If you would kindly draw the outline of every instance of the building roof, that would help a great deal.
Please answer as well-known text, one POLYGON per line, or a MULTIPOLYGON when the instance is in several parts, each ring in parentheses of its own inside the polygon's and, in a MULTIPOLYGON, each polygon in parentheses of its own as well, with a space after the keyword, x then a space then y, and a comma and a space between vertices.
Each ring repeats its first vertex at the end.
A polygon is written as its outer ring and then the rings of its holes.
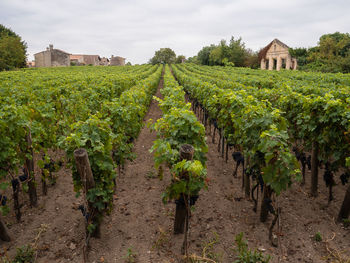
POLYGON ((70 57, 74 59, 77 59, 83 57, 101 57, 98 55, 93 55, 79 54, 70 54, 70 57))
POLYGON ((53 49, 55 50, 69 55, 71 54, 69 53, 59 49, 53 49))
POLYGON ((112 56, 111 59, 125 59, 123 60, 127 59, 119 56, 118 56, 112 56))
POLYGON ((266 58, 267 51, 269 50, 273 43, 276 43, 281 46, 288 49, 289 47, 281 41, 276 38, 272 41, 265 47, 260 51, 258 55, 259 59, 259 61, 266 58))
POLYGON ((73 59, 79 59, 83 57, 83 55, 79 55, 71 54, 70 57, 71 61, 73 59))
MULTIPOLYGON (((64 53, 68 55, 72 55, 71 54, 59 49, 52 49, 63 53, 64 53)), ((48 51, 51 51, 49 50, 45 50, 34 54, 35 55, 48 51)))
POLYGON ((289 46, 288 46, 276 38, 276 39, 273 40, 272 43, 275 42, 281 46, 286 47, 284 48, 289 48, 289 46))

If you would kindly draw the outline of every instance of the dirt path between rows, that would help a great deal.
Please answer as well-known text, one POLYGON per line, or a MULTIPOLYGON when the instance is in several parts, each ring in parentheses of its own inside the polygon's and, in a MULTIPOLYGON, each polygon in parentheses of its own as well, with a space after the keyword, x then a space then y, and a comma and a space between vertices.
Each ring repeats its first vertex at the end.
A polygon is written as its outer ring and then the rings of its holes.
MULTIPOLYGON (((114 203, 114 209, 110 216, 105 217, 101 231, 102 235, 102 239, 95 239, 91 241, 91 249, 89 256, 92 262, 100 261, 111 262, 127 262, 128 256, 137 255, 138 262, 161 262, 157 253, 152 247, 156 245, 157 235, 171 224, 171 219, 169 215, 172 209, 163 205, 161 199, 161 194, 166 185, 166 180, 162 181, 158 180, 156 171, 154 168, 153 155, 149 152, 156 137, 155 132, 151 132, 149 128, 145 125, 141 131, 134 145, 134 153, 138 156, 135 160, 126 164, 124 172, 117 179, 117 186, 116 197, 114 203)), ((154 122, 163 115, 157 103, 154 99, 145 118, 146 124, 150 119, 154 122)), ((163 78, 159 84, 158 90, 155 96, 162 97, 159 90, 163 88, 163 78)))

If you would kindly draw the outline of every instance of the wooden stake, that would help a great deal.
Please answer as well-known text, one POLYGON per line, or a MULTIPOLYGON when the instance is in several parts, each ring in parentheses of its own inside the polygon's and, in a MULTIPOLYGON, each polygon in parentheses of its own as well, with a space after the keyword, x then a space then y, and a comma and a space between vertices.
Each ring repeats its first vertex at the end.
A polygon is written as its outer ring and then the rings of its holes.
POLYGON ((88 190, 95 187, 95 184, 90 164, 88 157, 87 151, 83 148, 78 149, 74 151, 74 156, 76 164, 77 169, 83 183, 84 187, 85 194, 86 194, 88 190))
POLYGON ((85 148, 79 148, 74 151, 74 156, 77 170, 81 178, 83 184, 83 188, 87 212, 89 215, 89 221, 85 220, 85 224, 86 238, 83 248, 83 252, 84 262, 88 261, 87 260, 87 250, 90 236, 99 236, 100 229, 98 225, 94 232, 95 233, 90 234, 87 229, 89 222, 93 222, 95 217, 95 213, 94 212, 92 203, 88 202, 86 195, 89 189, 94 188, 95 184, 87 152, 85 148))
POLYGON ((225 140, 224 135, 224 130, 222 133, 222 138, 221 142, 222 140, 221 145, 220 154, 223 159, 224 157, 224 144, 225 140))
POLYGON ((302 178, 303 176, 302 180, 301 185, 305 185, 305 174, 306 170, 305 172, 306 168, 306 164, 304 161, 302 164, 302 178))
POLYGON ((190 209, 189 198, 191 197, 188 195, 184 195, 185 205, 186 209, 185 220, 185 232, 183 244, 182 249, 182 254, 186 256, 187 258, 188 254, 188 243, 189 227, 190 209))
POLYGON ((27 153, 31 155, 31 159, 27 158, 26 157, 25 166, 25 170, 28 174, 28 185, 29 191, 28 189, 30 200, 30 205, 36 207, 37 205, 37 196, 35 180, 34 167, 34 157, 32 143, 32 141, 31 132, 29 128, 28 131, 26 138, 27 144, 27 153))
POLYGON ((42 171, 42 179, 41 177, 42 185, 42 194, 46 196, 47 194, 47 188, 46 177, 43 170, 42 171))
POLYGON ((245 197, 249 199, 250 197, 250 178, 249 174, 246 173, 245 175, 243 172, 242 176, 245 177, 244 184, 245 193, 245 197))
POLYGON ((221 127, 219 130, 219 138, 218 147, 217 151, 220 153, 221 148, 221 144, 222 136, 221 127))
POLYGON ((350 214, 350 185, 349 185, 345 194, 345 196, 339 213, 338 216, 337 220, 338 222, 342 222, 343 220, 348 218, 350 214))
POLYGON ((17 180, 17 184, 16 183, 12 183, 13 195, 14 204, 14 208, 16 216, 17 222, 20 222, 21 218, 21 214, 19 200, 19 196, 20 184, 18 179, 13 179, 13 180, 17 180))
POLYGON ((1 215, 0 217, 0 239, 4 241, 9 242, 11 241, 11 238, 8 232, 8 230, 2 219, 1 215))
MULTIPOLYGON (((187 207, 186 203, 187 199, 183 193, 182 195, 184 203, 180 202, 176 203, 176 208, 174 226, 174 234, 184 233, 184 230, 187 212, 187 207)), ((185 144, 180 147, 180 160, 191 160, 193 159, 194 151, 194 147, 188 144, 185 144)), ((185 173, 179 177, 183 180, 187 180, 189 176, 185 173)))
POLYGON ((270 186, 264 185, 264 188, 263 197, 261 201, 260 222, 265 222, 267 219, 269 211, 268 210, 268 205, 266 201, 266 200, 271 199, 272 192, 272 188, 271 190, 270 186))
POLYGON ((317 197, 318 195, 318 162, 318 155, 319 147, 318 142, 314 141, 312 145, 311 165, 311 194, 313 197, 317 197))

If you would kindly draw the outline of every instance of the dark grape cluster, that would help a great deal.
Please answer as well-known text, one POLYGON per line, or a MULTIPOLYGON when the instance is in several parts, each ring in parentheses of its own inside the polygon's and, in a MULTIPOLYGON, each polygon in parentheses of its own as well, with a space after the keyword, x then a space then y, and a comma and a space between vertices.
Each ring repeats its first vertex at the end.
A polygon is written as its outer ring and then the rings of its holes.
POLYGON ((16 191, 18 186, 19 186, 20 182, 22 183, 23 182, 27 181, 29 179, 29 175, 27 170, 24 167, 23 170, 23 174, 21 175, 17 178, 11 180, 11 184, 12 184, 13 191, 16 191))
POLYGON ((85 217, 86 221, 88 221, 89 217, 89 213, 87 211, 86 207, 83 205, 79 205, 78 210, 79 210, 81 211, 83 216, 85 217))
POLYGON ((1 206, 5 206, 7 202, 7 196, 0 194, 0 202, 1 206))
POLYGON ((350 172, 348 171, 344 173, 340 176, 340 178, 342 185, 343 185, 347 184, 350 178, 350 172))
POLYGON ((323 178, 325 182, 327 187, 332 186, 336 185, 335 184, 334 177, 332 171, 331 172, 329 163, 326 163, 326 166, 323 178))
POLYGON ((240 164, 244 165, 244 157, 242 153, 240 152, 233 152, 232 155, 233 160, 237 163, 237 166, 241 165, 240 164))
POLYGON ((307 158, 306 155, 303 151, 298 150, 298 148, 297 147, 293 147, 293 151, 295 155, 297 160, 301 162, 303 167, 305 167, 307 164, 308 169, 311 170, 311 156, 310 154, 307 158))
POLYGON ((266 204, 267 209, 271 214, 275 214, 275 210, 272 204, 272 200, 269 198, 265 198, 264 200, 265 206, 266 204))
MULTIPOLYGON (((190 206, 194 206, 199 197, 199 195, 191 195, 189 200, 190 206)), ((180 198, 176 199, 175 202, 178 206, 179 205, 185 206, 185 203, 183 195, 181 195, 180 198)))

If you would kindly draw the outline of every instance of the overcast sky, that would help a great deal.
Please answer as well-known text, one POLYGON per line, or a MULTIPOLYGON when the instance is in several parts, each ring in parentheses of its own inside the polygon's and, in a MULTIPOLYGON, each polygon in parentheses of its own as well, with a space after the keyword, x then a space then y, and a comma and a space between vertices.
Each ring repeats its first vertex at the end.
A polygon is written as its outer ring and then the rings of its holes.
POLYGON ((0 0, 0 24, 10 28, 22 37, 28 44, 29 59, 33 59, 33 54, 42 51, 51 43, 57 48, 73 54, 96 54, 109 57, 113 54, 124 57, 132 63, 145 63, 153 56, 155 51, 162 47, 171 47, 178 55, 182 54, 187 57, 196 55, 202 47, 213 43, 217 44, 222 39, 229 40, 232 35, 236 38, 241 37, 248 48, 255 50, 265 46, 275 38, 280 40, 291 47, 310 47, 316 45, 320 36, 326 33, 341 32, 350 32, 350 0, 230 0, 203 1, 197 0, 122 0, 61 0, 57 1, 47 0, 0 0))

